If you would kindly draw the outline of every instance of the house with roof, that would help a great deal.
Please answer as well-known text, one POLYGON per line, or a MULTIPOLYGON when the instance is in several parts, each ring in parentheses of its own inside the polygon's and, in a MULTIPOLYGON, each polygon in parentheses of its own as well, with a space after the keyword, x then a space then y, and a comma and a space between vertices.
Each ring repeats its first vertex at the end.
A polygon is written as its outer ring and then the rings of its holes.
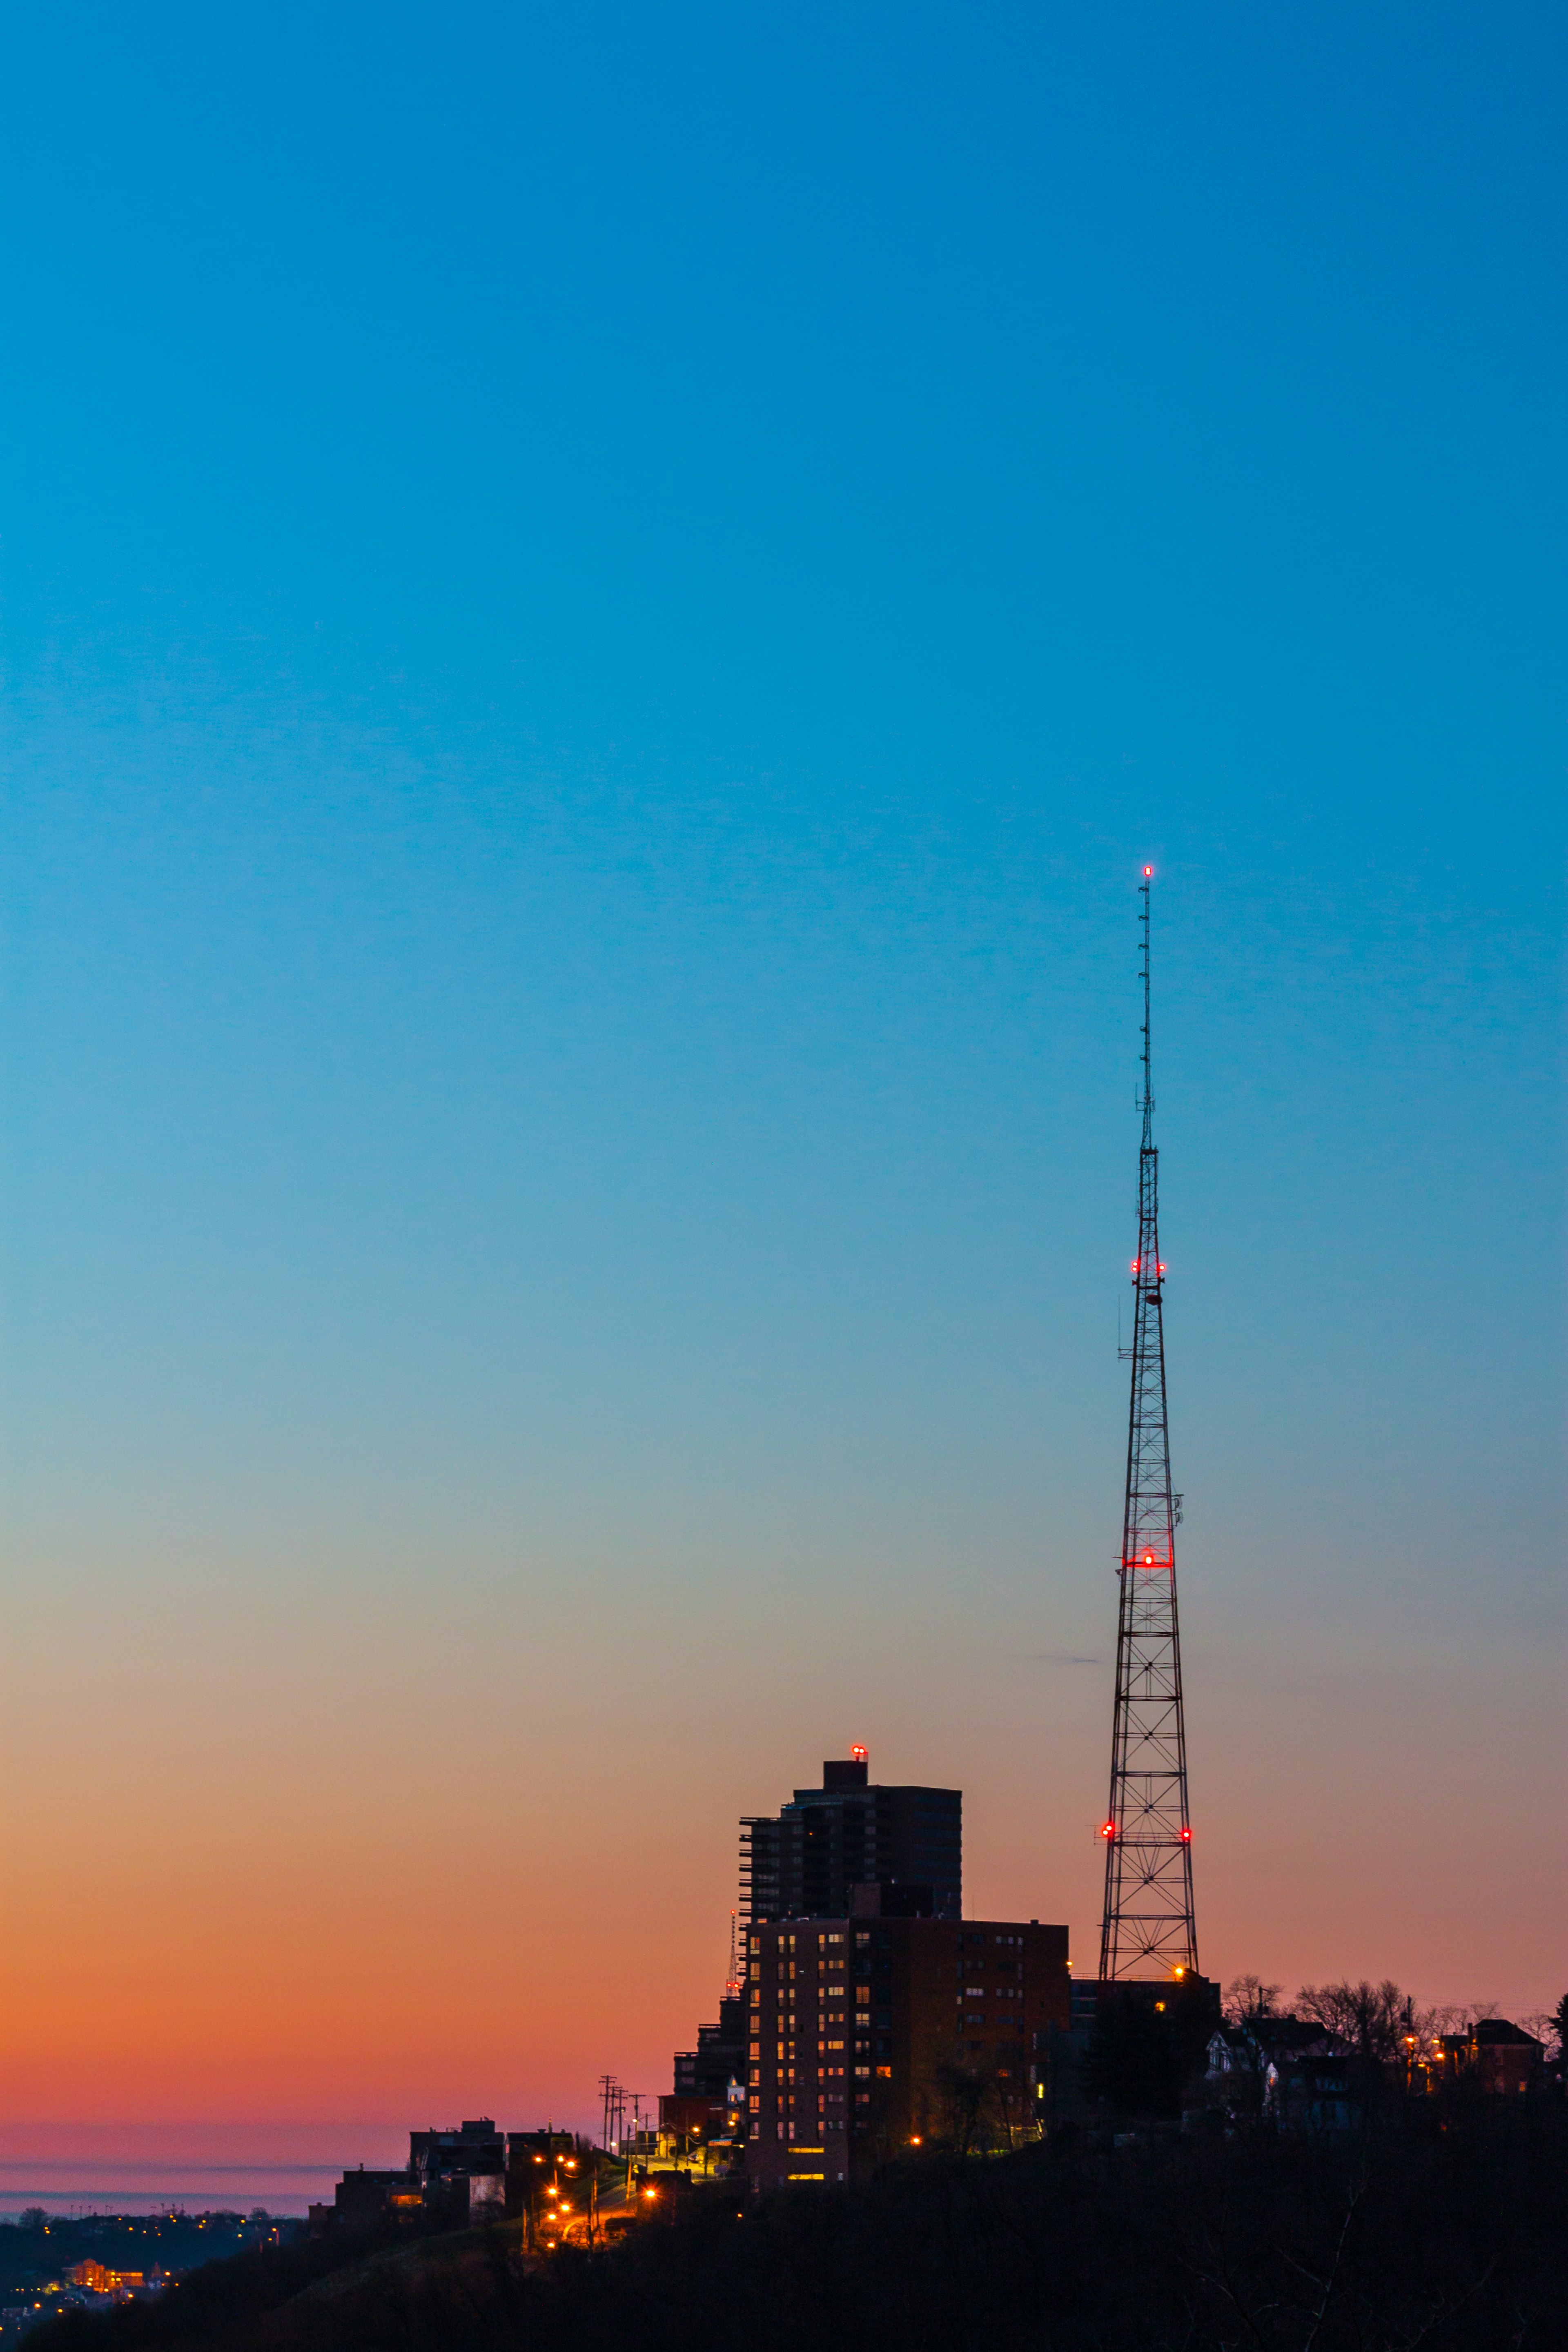
POLYGON ((1271 2117, 1281 2128, 1342 2131, 1360 2120, 1361 2107, 1352 2080, 1352 2053, 1346 2042, 1313 2021, 1289 2016, 1256 2016, 1215 2029, 1207 2046, 1205 2081, 1217 2104, 1234 2112, 1249 2112, 1271 2117))
POLYGON ((1510 2020, 1489 2017, 1477 2020, 1466 2032, 1434 2036, 1423 2050, 1412 2049, 1407 2075, 1408 2088, 1417 2095, 1436 2094, 1447 2084, 1466 2081, 1488 2095, 1508 2097, 1526 2095, 1542 2081, 1546 2050, 1541 2040, 1510 2020))

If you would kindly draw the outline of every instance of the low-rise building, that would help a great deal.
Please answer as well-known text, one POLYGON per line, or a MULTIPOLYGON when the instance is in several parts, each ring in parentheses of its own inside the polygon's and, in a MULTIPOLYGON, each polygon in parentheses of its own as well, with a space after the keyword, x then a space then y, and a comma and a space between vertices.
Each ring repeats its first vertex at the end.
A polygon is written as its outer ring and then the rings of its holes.
POLYGON ((409 2162, 398 2169, 358 2168, 345 2173, 337 2184, 331 2207, 315 2203, 309 2210, 312 2233, 331 2226, 364 2227, 385 2218, 410 2220, 437 2213, 450 2220, 499 2218, 506 2206, 507 2137, 489 2118, 465 2120, 459 2126, 411 2132, 409 2162))
POLYGON ((391 2215, 405 2219, 416 2218, 425 2210, 422 2190, 410 2168, 372 2169, 362 2166, 346 2172, 336 2185, 332 2205, 312 2205, 310 2210, 310 2227, 314 2234, 330 2226, 363 2227, 391 2215))
POLYGON ((673 2095, 677 2098, 701 2098, 722 2101, 728 2099, 731 2086, 743 2081, 745 2029, 743 2000, 738 1996, 721 1998, 718 2021, 699 2025, 697 2050, 675 2053, 673 2063, 673 2095))
POLYGON ((1254 2017, 1214 2029, 1207 2045, 1206 2084, 1221 2104, 1234 2111, 1261 2113, 1285 2127, 1329 2131, 1349 2129, 1362 2116, 1358 2086, 1352 2080, 1352 2055, 1346 2042, 1314 2021, 1286 2015, 1254 2017))
POLYGON ((490 2118, 467 2119, 459 2126, 411 2133, 410 2168, 418 2186, 425 2210, 476 2220, 497 2217, 504 2210, 507 2163, 506 2137, 490 2118))
POLYGON ((146 2273, 140 2270, 118 2270, 108 2267, 93 2259, 85 2259, 68 2269, 64 2274, 69 2282, 93 2294, 125 2299, 142 2292, 147 2284, 146 2273))
POLYGON ((1434 2037, 1425 2048, 1418 2048, 1412 2038, 1408 2075, 1412 2091, 1436 2093, 1447 2083, 1468 2081, 1489 2095, 1513 2096, 1526 2094, 1542 2080, 1545 2053, 1542 2042, 1509 2020, 1494 2017, 1478 2020, 1465 2032, 1434 2037))

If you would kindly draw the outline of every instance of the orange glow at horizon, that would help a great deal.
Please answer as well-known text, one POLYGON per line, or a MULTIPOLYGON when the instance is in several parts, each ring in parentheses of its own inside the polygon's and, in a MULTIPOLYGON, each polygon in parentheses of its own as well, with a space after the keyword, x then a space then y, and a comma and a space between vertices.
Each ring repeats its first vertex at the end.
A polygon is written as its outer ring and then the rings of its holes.
MULTIPOLYGON (((1066 1919, 1081 1974, 1097 1947, 1102 1869, 1080 1826, 1109 1735, 1108 1662, 1077 1674, 976 1641, 964 1583, 931 1584, 901 1617, 893 1582, 849 1598, 837 1572, 813 1591, 755 1580, 720 1616, 707 1590, 677 1606, 654 1577, 569 1593, 552 1566, 506 1586, 353 1574, 206 1591, 199 1576, 150 1580, 113 1605, 62 1575, 15 1612, 3 1698, 11 1742, 0 2089, 7 2116, 112 2121, 381 2118, 331 2141, 344 2161, 375 2158, 411 2126, 492 2113, 514 2128, 554 2117, 594 2129, 603 2071, 656 2095, 716 2004, 727 1972, 739 1816, 773 1809, 843 1748, 835 1727, 878 1686, 869 1748, 881 1776, 963 1788, 965 1905, 971 1915, 1066 1919), (830 1604, 847 1627, 845 1657, 825 1679, 812 1629, 830 1604), (759 1649, 773 1664, 766 1686, 748 1685, 743 1662, 759 1649)), ((1194 1707, 1193 1788, 1205 1827, 1196 1892, 1202 1964, 1223 1978, 1247 1969, 1292 1983, 1342 1974, 1394 1974, 1424 1999, 1491 1998, 1532 2008, 1550 1999, 1558 1891, 1520 1878, 1482 1830, 1555 1701, 1537 1665, 1537 1708, 1516 1707, 1485 1759, 1426 1757, 1443 1799, 1392 1860, 1360 1803, 1367 1765, 1469 1694, 1395 1652, 1348 1666, 1296 1640, 1292 1672, 1311 1677, 1317 1714, 1349 1708, 1355 1736, 1320 1740, 1310 1715, 1293 1727, 1229 1654, 1198 1579, 1187 1607, 1201 1706, 1194 1707), (1512 1922, 1509 1970, 1497 1965, 1488 1920, 1500 1907, 1512 1922), (1443 1893, 1468 1829, 1467 1902, 1443 1893), (1289 1869, 1273 1833, 1290 1822, 1289 1869)))

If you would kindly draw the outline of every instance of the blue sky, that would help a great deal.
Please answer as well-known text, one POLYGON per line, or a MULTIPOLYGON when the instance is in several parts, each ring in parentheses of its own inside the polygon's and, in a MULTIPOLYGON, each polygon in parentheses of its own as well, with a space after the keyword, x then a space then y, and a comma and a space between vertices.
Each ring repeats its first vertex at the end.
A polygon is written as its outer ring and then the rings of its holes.
MULTIPOLYGON (((1533 1807, 1559 1727, 1563 406, 1562 18, 1547 8, 277 7, 41 11, 14 28, 4 128, 3 737, 4 1465, 16 1786, 57 1791, 11 1855, 38 1890, 29 1948, 61 1927, 46 1857, 88 1834, 95 1788, 137 1816, 232 1755, 226 1795, 272 1853, 310 1791, 251 1769, 268 1725, 298 1724, 358 1834, 411 1718, 444 1738, 479 1718, 524 1780, 591 1733, 635 1874, 664 1797, 703 1778, 646 2048, 683 2036, 731 1889, 731 1823, 858 1737, 899 1777, 964 1780, 976 1894, 1093 1932, 1124 1408, 1115 1328, 1135 1213, 1136 874, 1155 861, 1156 1060, 1199 1846, 1218 1973, 1394 1968, 1433 1998, 1558 1996, 1533 1807), (323 1696, 301 1627, 328 1628, 346 1679, 323 1696)), ((633 2062, 584 2042, 566 2076, 633 2062)))

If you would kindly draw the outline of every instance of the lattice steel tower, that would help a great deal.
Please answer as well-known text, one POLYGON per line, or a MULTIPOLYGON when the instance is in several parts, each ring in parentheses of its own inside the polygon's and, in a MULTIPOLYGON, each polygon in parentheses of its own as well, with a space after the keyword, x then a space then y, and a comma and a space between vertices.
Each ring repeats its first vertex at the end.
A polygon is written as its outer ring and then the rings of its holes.
POLYGON ((1145 867, 1142 884, 1142 1077, 1138 1254, 1131 1265, 1134 1301, 1128 1456, 1120 1580, 1120 1607, 1110 1805, 1100 1833, 1106 1843, 1105 1896, 1100 1973, 1103 1980, 1197 1971, 1173 1538, 1182 1503, 1171 1484, 1163 1326, 1163 1281, 1158 1233, 1158 1152, 1153 1140, 1151 1072, 1150 901, 1152 868, 1145 867))

